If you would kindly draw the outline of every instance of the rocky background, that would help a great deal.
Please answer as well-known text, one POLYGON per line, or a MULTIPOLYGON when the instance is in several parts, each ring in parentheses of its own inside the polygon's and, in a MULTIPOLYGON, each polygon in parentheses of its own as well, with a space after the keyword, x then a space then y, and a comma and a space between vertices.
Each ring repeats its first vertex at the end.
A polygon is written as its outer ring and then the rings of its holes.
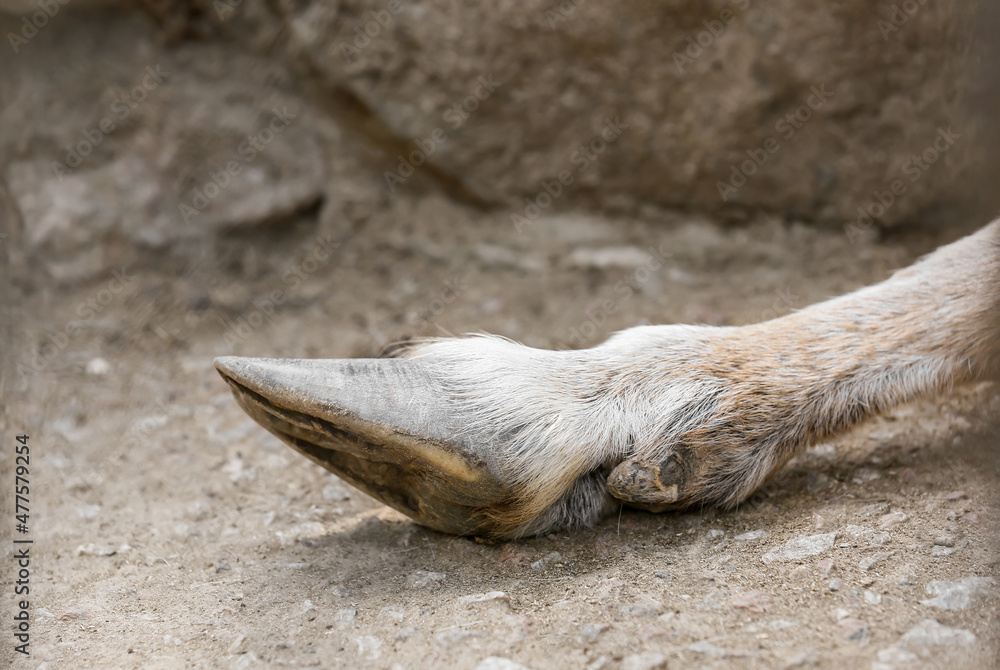
POLYGON ((113 7, 100 0, 4 0, 0 26, 8 53, 0 72, 0 150, 6 223, 17 243, 59 283, 91 277, 120 261, 185 259, 220 235, 306 215, 327 233, 345 234, 379 211, 415 208, 431 193, 478 213, 490 214, 514 232, 553 212, 582 211, 658 221, 680 212, 736 222, 762 215, 844 228, 853 236, 896 226, 957 225, 989 215, 1000 203, 994 187, 1000 144, 994 117, 996 60, 987 47, 997 11, 967 3, 776 2, 716 1, 509 3, 220 0, 113 7))

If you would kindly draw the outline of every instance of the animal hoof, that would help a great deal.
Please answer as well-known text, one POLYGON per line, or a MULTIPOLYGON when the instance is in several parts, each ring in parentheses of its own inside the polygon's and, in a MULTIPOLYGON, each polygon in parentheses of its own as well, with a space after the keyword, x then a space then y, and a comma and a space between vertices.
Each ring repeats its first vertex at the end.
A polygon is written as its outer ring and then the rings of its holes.
POLYGON ((399 359, 304 360, 225 357, 215 359, 216 368, 230 386, 238 403, 251 417, 290 446, 368 494, 429 527, 453 534, 491 534, 490 506, 504 503, 511 495, 490 469, 488 446, 464 430, 448 397, 431 371, 419 360, 399 359))

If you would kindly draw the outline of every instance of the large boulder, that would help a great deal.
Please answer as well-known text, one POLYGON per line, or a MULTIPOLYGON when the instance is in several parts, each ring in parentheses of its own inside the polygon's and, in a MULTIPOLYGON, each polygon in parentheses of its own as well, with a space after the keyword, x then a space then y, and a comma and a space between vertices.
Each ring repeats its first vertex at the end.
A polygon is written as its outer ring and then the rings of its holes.
MULTIPOLYGON (((970 165, 982 165, 985 153, 981 124, 965 92, 978 89, 966 43, 975 10, 965 3, 780 0, 764 4, 741 0, 640 0, 608 4, 580 0, 471 3, 454 0, 305 0, 275 3, 287 52, 321 93, 354 109, 355 127, 384 149, 378 168, 387 194, 416 189, 431 179, 487 206, 500 207, 529 220, 535 212, 584 206, 634 213, 646 206, 700 211, 714 216, 741 217, 763 210, 806 220, 873 227, 954 211, 971 201, 970 165)), ((262 19, 261 0, 216 0, 218 20, 250 43, 262 43, 275 34, 272 22, 262 19)))

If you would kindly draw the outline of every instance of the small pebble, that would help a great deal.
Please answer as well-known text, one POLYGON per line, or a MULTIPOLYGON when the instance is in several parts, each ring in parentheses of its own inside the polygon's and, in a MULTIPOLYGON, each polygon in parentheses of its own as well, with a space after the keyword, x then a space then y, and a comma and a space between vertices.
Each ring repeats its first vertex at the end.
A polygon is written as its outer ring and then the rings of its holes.
POLYGON ((878 524, 879 528, 886 530, 905 522, 910 518, 903 511, 897 511, 886 514, 879 519, 878 524))
POLYGON ((446 573, 428 571, 420 570, 416 570, 408 576, 406 584, 410 588, 423 588, 440 583, 446 579, 446 573))
POLYGON ((895 552, 881 552, 861 559, 859 562, 859 568, 863 571, 870 571, 882 564, 889 558, 893 556, 895 552))
POLYGON ((472 605, 486 603, 497 603, 509 605, 509 596, 505 593, 501 591, 486 592, 488 593, 473 594, 459 597, 457 602, 461 605, 471 606, 472 605))
POLYGON ((734 536, 734 539, 738 541, 748 541, 761 539, 768 536, 768 532, 765 530, 755 530, 734 536))
POLYGON ((531 564, 531 569, 539 571, 555 563, 562 561, 562 555, 558 552, 550 552, 550 553, 532 563, 531 564))
POLYGON ((739 595, 731 601, 731 605, 737 609, 745 609, 754 613, 764 613, 773 607, 774 601, 770 595, 758 590, 753 590, 743 594, 739 595))
POLYGON ((840 591, 843 587, 843 580, 840 578, 833 578, 830 582, 828 587, 830 591, 835 592, 840 591))
POLYGON ((368 635, 361 636, 355 641, 358 648, 358 653, 365 659, 370 661, 378 659, 381 656, 382 640, 375 636, 368 635))
POLYGON ((627 656, 622 663, 622 670, 657 670, 667 668, 667 657, 659 653, 650 652, 627 656))
POLYGON ((889 511, 889 505, 886 503, 875 503, 864 507, 861 511, 861 515, 866 516, 883 515, 889 511))
POLYGON ((807 536, 799 536, 767 552, 761 559, 766 563, 797 560, 822 553, 831 549, 834 545, 836 533, 807 536))
POLYGON ((864 484, 878 479, 882 476, 878 471, 868 468, 861 468, 855 472, 855 475, 851 481, 856 484, 864 484))
POLYGON ((99 505, 79 504, 74 506, 74 511, 82 518, 86 520, 91 520, 97 517, 100 514, 102 507, 99 505))
POLYGON ((856 525, 849 525, 844 528, 844 534, 853 539, 865 542, 874 545, 881 545, 890 541, 891 537, 889 533, 885 532, 879 532, 872 529, 856 525))
POLYGON ((107 556, 112 556, 118 553, 118 548, 111 545, 97 545, 90 543, 91 544, 81 545, 76 548, 76 555, 107 556))
POLYGON ((353 626, 358 613, 357 609, 353 607, 346 607, 340 609, 335 613, 333 618, 336 623, 341 626, 353 626))
POLYGON ((82 605, 76 605, 64 611, 57 617, 59 621, 71 621, 79 619, 87 619, 90 615, 89 609, 82 605))
POLYGON ((85 371, 88 374, 96 376, 102 376, 108 374, 111 370, 111 366, 109 362, 102 358, 98 357, 90 360, 86 365, 85 371))

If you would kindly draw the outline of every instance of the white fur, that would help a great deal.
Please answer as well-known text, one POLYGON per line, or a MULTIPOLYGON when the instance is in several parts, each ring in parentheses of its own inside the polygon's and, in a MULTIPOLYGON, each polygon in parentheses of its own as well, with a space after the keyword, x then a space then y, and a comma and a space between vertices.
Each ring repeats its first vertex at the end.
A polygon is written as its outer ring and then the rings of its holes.
POLYGON ((490 467, 518 492, 521 505, 533 511, 510 531, 512 535, 591 524, 616 505, 604 486, 609 470, 626 458, 641 463, 659 463, 684 441, 711 465, 699 474, 694 501, 732 505, 749 495, 811 439, 842 429, 874 413, 958 381, 982 376, 996 369, 1000 319, 1000 221, 977 234, 943 249, 887 281, 764 324, 737 328, 689 326, 648 326, 623 331, 595 348, 578 351, 550 351, 530 348, 499 337, 482 336, 434 341, 411 352, 431 362, 445 389, 466 417, 467 436, 489 442, 490 467))

